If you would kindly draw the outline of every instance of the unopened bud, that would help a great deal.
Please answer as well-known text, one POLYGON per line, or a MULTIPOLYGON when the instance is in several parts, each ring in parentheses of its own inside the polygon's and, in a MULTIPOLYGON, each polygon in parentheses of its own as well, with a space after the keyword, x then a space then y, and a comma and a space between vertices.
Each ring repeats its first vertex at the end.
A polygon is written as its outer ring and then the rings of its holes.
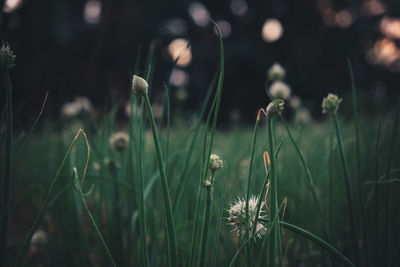
POLYGON ((134 75, 133 74, 132 86, 132 90, 137 94, 144 95, 148 93, 148 84, 145 79, 141 78, 140 76, 134 75))

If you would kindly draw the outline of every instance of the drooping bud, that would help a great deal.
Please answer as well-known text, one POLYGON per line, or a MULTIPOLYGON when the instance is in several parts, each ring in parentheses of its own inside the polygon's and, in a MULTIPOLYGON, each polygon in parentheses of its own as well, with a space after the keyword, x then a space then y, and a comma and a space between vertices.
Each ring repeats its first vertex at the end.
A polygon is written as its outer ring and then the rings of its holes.
POLYGON ((266 109, 266 115, 268 119, 269 119, 277 115, 279 115, 283 112, 284 108, 284 104, 285 102, 281 99, 277 99, 269 103, 269 104, 266 109))
POLYGON ((144 95, 148 93, 148 84, 145 79, 144 79, 137 75, 133 75, 132 84, 132 90, 137 94, 144 95))
POLYGON ((3 70, 11 70, 15 65, 14 63, 16 56, 10 48, 8 44, 7 43, 3 41, 2 45, 0 49, 0 69, 3 70))
POLYGON ((338 110, 339 106, 343 99, 339 98, 337 95, 330 93, 329 93, 327 97, 323 98, 322 105, 322 113, 325 114, 334 114, 338 110))

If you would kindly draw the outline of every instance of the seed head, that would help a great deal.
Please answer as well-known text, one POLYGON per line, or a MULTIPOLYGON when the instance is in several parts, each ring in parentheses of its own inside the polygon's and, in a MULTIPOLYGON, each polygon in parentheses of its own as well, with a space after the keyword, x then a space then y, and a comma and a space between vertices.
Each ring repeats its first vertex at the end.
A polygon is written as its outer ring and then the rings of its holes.
POLYGON ((339 106, 343 99, 339 98, 337 95, 330 93, 329 93, 327 97, 323 98, 322 105, 322 113, 325 114, 332 114, 336 113, 339 107, 339 106))
POLYGON ((266 109, 266 115, 268 119, 273 117, 277 115, 279 115, 283 112, 284 108, 284 104, 285 102, 281 99, 277 99, 269 103, 269 104, 266 109))
POLYGON ((274 63, 270 68, 268 71, 267 75, 270 80, 281 80, 286 76, 286 72, 284 68, 278 63, 274 63))
POLYGON ((148 83, 144 79, 137 75, 133 75, 132 84, 132 90, 137 94, 144 95, 148 93, 148 83))
POLYGON ((129 135, 124 132, 117 132, 112 135, 109 140, 110 146, 113 149, 118 151, 119 152, 123 152, 129 145, 129 135))
POLYGON ((93 109, 92 105, 89 99, 85 97, 76 97, 74 101, 64 104, 61 110, 61 112, 64 117, 71 118, 77 116, 82 113, 90 113, 94 110, 93 109))
MULTIPOLYGON (((245 233, 246 227, 246 199, 238 197, 230 207, 229 210, 229 215, 228 219, 229 223, 234 227, 232 231, 236 233, 239 237, 245 233)), ((257 211, 257 207, 258 197, 254 196, 250 196, 248 204, 248 222, 249 232, 252 233, 255 226, 256 228, 256 234, 255 238, 261 238, 266 231, 266 227, 262 221, 258 220, 256 227, 255 224, 255 219, 257 211)), ((266 218, 266 213, 263 209, 263 205, 262 203, 259 213, 259 218, 266 218)))
POLYGON ((211 154, 210 157, 209 169, 213 172, 214 172, 224 167, 224 163, 222 159, 217 155, 215 154, 211 154))
POLYGON ((275 81, 270 87, 269 92, 271 96, 275 99, 281 99, 288 100, 291 94, 291 90, 289 86, 285 83, 281 81, 275 81))
POLYGON ((0 69, 3 70, 11 70, 15 65, 14 63, 16 56, 10 48, 8 44, 9 43, 7 43, 3 41, 2 45, 0 49, 0 69))

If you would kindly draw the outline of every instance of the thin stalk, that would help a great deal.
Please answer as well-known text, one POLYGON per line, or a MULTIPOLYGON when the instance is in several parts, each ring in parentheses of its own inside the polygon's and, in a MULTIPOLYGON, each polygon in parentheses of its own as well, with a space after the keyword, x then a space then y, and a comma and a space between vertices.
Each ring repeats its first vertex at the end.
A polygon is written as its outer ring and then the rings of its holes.
POLYGON ((142 146, 143 122, 143 102, 142 102, 140 114, 139 133, 138 151, 139 157, 137 157, 137 161, 139 181, 139 195, 140 229, 140 236, 144 266, 149 266, 149 259, 147 246, 147 242, 146 237, 147 239, 146 219, 145 198, 144 194, 143 167, 143 162, 144 154, 142 146))
POLYGON ((77 190, 80 195, 81 200, 88 215, 90 220, 104 247, 106 251, 108 257, 113 267, 117 266, 114 260, 106 243, 94 219, 92 215, 86 202, 84 194, 82 191, 81 184, 80 184, 76 168, 74 168, 74 185, 76 190, 77 190))
POLYGON ((365 214, 363 211, 363 207, 364 199, 362 189, 363 189, 363 185, 361 173, 361 163, 360 140, 360 128, 358 108, 356 90, 354 77, 350 59, 347 59, 350 75, 351 80, 352 96, 352 102, 354 118, 355 123, 356 143, 356 158, 357 172, 358 188, 359 208, 361 216, 361 220, 360 224, 363 237, 364 246, 363 247, 364 255, 365 259, 365 263, 367 267, 369 266, 368 252, 367 233, 365 214))
MULTIPOLYGON (((276 217, 278 210, 278 193, 276 165, 276 160, 274 156, 270 157, 271 163, 271 204, 270 202, 271 210, 270 215, 274 220, 278 220, 279 217, 276 217)), ((272 235, 269 241, 269 266, 275 266, 275 260, 279 255, 281 250, 280 237, 280 228, 277 224, 272 231, 272 235)), ((268 128, 269 146, 272 155, 274 153, 275 149, 274 137, 273 132, 273 118, 268 118, 268 128)), ((281 266, 281 259, 279 256, 279 266, 281 266)))
MULTIPOLYGON (((249 201, 250 195, 251 177, 254 158, 256 140, 257 136, 257 131, 260 120, 259 116, 257 116, 253 132, 253 138, 251 148, 251 153, 249 167, 247 181, 246 203, 245 208, 245 240, 249 239, 249 201)), ((246 246, 246 266, 251 266, 251 251, 250 246, 246 246)), ((256 226, 253 228, 256 229, 256 226)))
MULTIPOLYGON (((213 185, 208 185, 210 186, 206 186, 207 192, 206 203, 205 214, 204 212, 203 228, 201 238, 199 257, 199 267, 201 267, 206 266, 207 258, 207 246, 208 242, 209 230, 211 222, 211 217, 213 198, 213 185)), ((211 180, 213 180, 214 174, 212 171, 212 175, 211 180)))
MULTIPOLYGON (((188 183, 188 179, 186 179, 187 173, 189 169, 190 161, 192 157, 198 136, 200 132, 200 128, 203 117, 206 110, 207 104, 211 96, 212 90, 217 80, 218 74, 218 69, 213 78, 207 91, 206 97, 202 105, 196 124, 194 128, 194 134, 191 140, 187 156, 185 158, 184 166, 181 174, 178 181, 178 187, 175 194, 176 195, 176 199, 173 206, 174 215, 178 208, 183 194, 186 188, 188 183)), ((216 99, 214 98, 212 106, 214 107, 216 99)))
MULTIPOLYGON (((390 213, 391 209, 390 196, 390 184, 388 183, 385 188, 385 211, 386 209, 385 218, 385 227, 384 238, 385 236, 384 243, 384 247, 383 251, 385 251, 384 264, 383 266, 390 266, 390 237, 389 233, 390 225, 390 213)), ((387 159, 386 179, 389 180, 390 178, 390 173, 392 154, 394 144, 396 135, 396 132, 398 128, 400 108, 400 103, 397 108, 397 110, 394 122, 393 127, 389 149, 388 160, 387 159)))
POLYGON ((123 265, 122 262, 124 254, 123 251, 123 235, 122 214, 120 204, 121 206, 121 199, 118 181, 118 170, 114 163, 110 164, 112 174, 113 184, 113 195, 114 203, 113 220, 114 218, 116 222, 114 225, 115 229, 116 241, 116 245, 115 252, 118 265, 123 265))
POLYGON ((226 173, 225 171, 224 184, 222 196, 219 213, 217 221, 217 226, 214 243, 214 249, 212 259, 212 264, 211 266, 215 267, 216 265, 217 256, 218 250, 219 240, 221 225, 222 217, 224 209, 225 200, 226 188, 226 173))
MULTIPOLYGON (((377 248, 380 248, 379 235, 379 228, 380 230, 379 223, 379 193, 378 189, 376 189, 375 194, 375 228, 376 258, 376 266, 378 266, 380 262, 380 249, 377 248)), ((377 183, 379 180, 379 144, 381 132, 381 122, 380 120, 378 126, 377 135, 375 149, 375 158, 376 162, 375 169, 375 177, 377 183)))
POLYGON ((288 229, 301 235, 305 238, 311 241, 312 241, 327 251, 330 255, 338 260, 346 266, 354 267, 357 265, 355 265, 347 258, 336 249, 327 242, 317 236, 306 230, 292 224, 286 222, 280 221, 279 222, 280 224, 287 229, 288 229))
POLYGON ((302 165, 306 174, 309 187, 314 201, 316 205, 324 227, 325 232, 329 241, 330 237, 329 232, 327 224, 327 220, 325 214, 323 213, 321 205, 319 200, 317 196, 316 189, 312 176, 305 158, 303 153, 300 147, 295 140, 286 122, 281 115, 281 118, 288 134, 295 148, 300 159, 302 165))
POLYGON ((47 99, 49 92, 50 91, 47 91, 40 111, 33 124, 30 130, 23 140, 21 145, 19 149, 15 154, 12 161, 12 164, 14 164, 16 160, 23 150, 27 142, 32 135, 33 132, 43 113, 44 109, 47 99))
MULTIPOLYGON (((194 225, 192 233, 191 243, 189 255, 189 266, 191 266, 194 264, 195 254, 194 256, 195 244, 196 239, 199 217, 200 204, 201 198, 201 194, 203 179, 203 165, 205 161, 204 158, 206 153, 207 137, 207 126, 206 127, 204 137, 202 153, 202 156, 199 181, 196 200, 196 204, 194 220, 194 225)), ((211 109, 208 116, 206 126, 209 123, 214 105, 212 105, 211 109)))
POLYGON ((148 95, 144 93, 143 97, 148 117, 149 118, 153 134, 153 138, 155 146, 156 153, 157 159, 160 175, 162 186, 166 217, 167 219, 167 223, 168 235, 170 240, 171 252, 171 262, 172 266, 177 266, 177 256, 176 235, 174 222, 172 214, 171 202, 167 178, 166 176, 161 147, 153 113, 151 107, 150 101, 148 95))
POLYGON ((338 144, 342 166, 344 174, 346 189, 346 193, 348 205, 348 212, 350 228, 350 232, 352 241, 352 248, 355 261, 357 266, 359 265, 358 250, 358 243, 356 226, 353 209, 353 205, 352 192, 350 174, 344 150, 341 132, 339 123, 338 118, 335 112, 333 115, 338 144))
POLYGON ((24 257, 25 257, 28 249, 29 244, 33 235, 37 229, 46 209, 49 202, 51 193, 52 193, 56 183, 61 175, 61 172, 73 147, 80 134, 86 135, 81 128, 74 138, 69 147, 54 177, 47 193, 43 201, 42 202, 38 212, 36 215, 32 225, 25 239, 17 259, 15 267, 19 267, 22 266, 24 257))
POLYGON ((12 92, 11 83, 8 70, 7 69, 2 72, 6 90, 6 139, 4 169, 4 181, 2 205, 2 212, 4 212, 4 220, 1 225, 0 242, 0 258, 1 263, 0 265, 5 266, 6 264, 7 251, 8 235, 9 213, 9 208, 11 204, 11 192, 12 188, 11 184, 12 172, 12 142, 13 126, 12 119, 13 121, 12 106, 12 92))

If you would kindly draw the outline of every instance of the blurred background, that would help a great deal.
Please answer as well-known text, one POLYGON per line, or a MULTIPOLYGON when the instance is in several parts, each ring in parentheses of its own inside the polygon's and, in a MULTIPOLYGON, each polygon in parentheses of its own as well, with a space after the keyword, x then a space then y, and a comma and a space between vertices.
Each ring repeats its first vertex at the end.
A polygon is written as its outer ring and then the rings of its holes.
MULTIPOLYGON (((39 110, 46 91, 50 91, 49 99, 45 116, 55 119, 59 117, 62 105, 78 96, 87 96, 99 110, 108 107, 117 99, 122 105, 128 98, 135 62, 140 55, 138 74, 143 74, 149 52, 154 54, 151 97, 156 100, 164 93, 163 81, 170 84, 173 107, 179 104, 185 112, 194 111, 202 101, 218 66, 219 56, 218 38, 209 20, 214 19, 221 29, 225 47, 225 75, 221 119, 227 122, 234 120, 245 122, 253 122, 258 109, 269 102, 265 92, 268 68, 277 61, 286 69, 286 81, 292 89, 292 94, 300 97, 307 108, 315 117, 321 113, 320 105, 322 97, 332 91, 344 97, 350 90, 350 79, 347 58, 351 60, 356 79, 356 83, 363 107, 370 107, 372 97, 375 102, 383 106, 396 100, 400 83, 400 1, 359 0, 259 1, 250 0, 194 1, 171 0, 167 1, 55 0, 0 0, 0 39, 8 42, 17 56, 16 67, 11 73, 14 86, 14 104, 20 124, 36 115, 39 110), (177 66, 173 67, 173 61, 180 55, 177 66)), ((2 88, 0 101, 3 105, 5 92, 2 88)))

